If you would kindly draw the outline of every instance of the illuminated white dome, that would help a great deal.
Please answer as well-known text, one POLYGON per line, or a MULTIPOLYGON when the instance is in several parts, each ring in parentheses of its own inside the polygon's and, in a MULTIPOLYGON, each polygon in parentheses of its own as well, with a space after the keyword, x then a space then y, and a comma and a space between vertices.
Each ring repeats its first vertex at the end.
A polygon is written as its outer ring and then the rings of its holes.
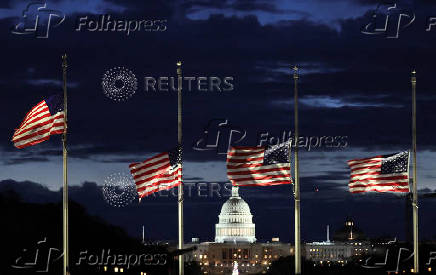
POLYGON ((216 226, 216 233, 215 242, 221 243, 228 242, 245 242, 252 243, 256 241, 255 234, 255 224, 253 224, 251 212, 248 204, 239 196, 238 187, 234 186, 232 188, 232 195, 223 205, 219 217, 219 222, 216 226))
POLYGON ((242 198, 238 197, 231 197, 230 199, 223 204, 220 215, 228 215, 232 214, 236 215, 245 214, 251 215, 250 209, 248 205, 242 198))

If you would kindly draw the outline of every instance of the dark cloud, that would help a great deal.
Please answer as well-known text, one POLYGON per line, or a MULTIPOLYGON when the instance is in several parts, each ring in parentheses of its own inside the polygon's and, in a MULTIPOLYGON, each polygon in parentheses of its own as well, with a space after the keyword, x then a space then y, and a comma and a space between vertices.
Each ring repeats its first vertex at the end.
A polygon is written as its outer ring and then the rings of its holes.
POLYGON ((231 6, 233 9, 243 11, 252 11, 257 10, 266 12, 277 13, 285 13, 286 11, 278 9, 276 6, 269 1, 258 1, 258 2, 246 0, 238 0, 240 1, 235 1, 231 6))
POLYGON ((27 163, 32 162, 48 162, 49 160, 48 158, 44 157, 24 157, 22 158, 13 158, 3 161, 4 165, 14 165, 27 163))
MULTIPOLYGON (((68 79, 79 86, 69 88, 70 132, 71 156, 82 158, 100 154, 163 151, 172 147, 176 139, 176 94, 144 93, 143 76, 175 75, 174 60, 184 57, 184 75, 214 75, 235 77, 235 91, 228 93, 186 93, 184 102, 185 142, 191 144, 195 142, 210 119, 223 116, 239 127, 255 132, 260 129, 278 130, 292 128, 288 123, 293 105, 273 105, 274 101, 290 102, 292 96, 290 68, 282 64, 301 64, 301 131, 305 134, 334 132, 350 136, 354 145, 366 146, 378 144, 407 144, 410 138, 407 130, 410 126, 410 69, 416 66, 419 73, 418 126, 421 146, 431 146, 432 128, 426 126, 435 115, 427 111, 436 99, 429 97, 431 89, 432 48, 428 47, 435 38, 422 30, 408 29, 399 40, 367 36, 360 33, 360 28, 369 19, 366 15, 359 18, 341 21, 341 32, 322 24, 305 20, 284 22, 275 26, 261 26, 255 16, 241 18, 216 16, 200 21, 168 21, 168 32, 132 34, 128 37, 120 33, 75 33, 72 20, 52 31, 53 38, 43 41, 7 35, 9 48, 4 58, 9 66, 0 70, 7 82, 0 84, 3 90, 14 91, 2 96, 17 111, 2 120, 1 135, 7 149, 12 149, 9 140, 13 131, 29 108, 44 96, 57 92, 61 88, 48 85, 28 86, 23 84, 23 79, 28 79, 28 73, 22 66, 34 68, 32 80, 61 79, 59 56, 68 48, 70 59, 68 79), (101 91, 100 80, 105 70, 120 65, 128 66, 137 74, 140 85, 138 92, 126 103, 118 104, 105 97, 101 91), (328 108, 329 100, 345 104, 338 108, 328 108), (305 97, 325 104, 303 104, 305 97), (25 45, 31 50, 21 51, 19 45, 25 45), (87 41, 86 45, 77 44, 73 41, 87 41), (364 131, 354 125, 364 125, 364 131)), ((11 22, 3 19, 1 25, 8 26, 11 22)))
POLYGON ((225 13, 226 11, 243 12, 262 12, 274 14, 294 14, 306 17, 311 15, 307 12, 296 10, 286 9, 277 5, 274 1, 267 1, 263 0, 253 1, 248 0, 226 1, 195 1, 186 1, 181 5, 186 9, 186 13, 189 14, 193 12, 198 12, 204 9, 214 9, 214 13, 225 13))

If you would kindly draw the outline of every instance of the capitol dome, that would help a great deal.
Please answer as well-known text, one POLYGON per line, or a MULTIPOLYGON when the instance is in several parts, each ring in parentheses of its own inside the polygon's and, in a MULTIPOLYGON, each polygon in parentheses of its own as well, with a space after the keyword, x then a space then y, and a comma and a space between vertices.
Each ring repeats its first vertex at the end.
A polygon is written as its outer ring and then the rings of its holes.
POLYGON ((237 186, 232 186, 232 195, 223 205, 219 217, 219 222, 216 226, 216 233, 215 242, 221 243, 228 242, 244 242, 253 243, 256 241, 255 234, 255 225, 252 221, 252 215, 249 206, 239 195, 237 186))

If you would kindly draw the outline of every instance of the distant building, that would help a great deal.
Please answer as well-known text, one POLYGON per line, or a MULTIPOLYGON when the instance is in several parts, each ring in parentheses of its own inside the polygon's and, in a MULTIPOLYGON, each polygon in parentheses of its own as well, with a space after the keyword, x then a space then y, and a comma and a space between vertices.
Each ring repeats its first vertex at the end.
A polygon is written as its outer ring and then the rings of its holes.
POLYGON ((359 231, 359 233, 353 236, 354 223, 351 219, 347 219, 344 228, 334 235, 339 236, 345 241, 330 241, 330 237, 329 226, 327 226, 327 241, 308 243, 304 244, 304 252, 306 260, 321 264, 345 264, 351 258, 365 255, 371 252, 372 248, 371 244, 363 240, 358 240, 358 236, 363 236, 363 232, 359 231))
POLYGON ((357 241, 362 241, 366 239, 366 237, 364 233, 359 228, 355 226, 354 222, 351 218, 347 218, 345 222, 343 227, 338 230, 337 230, 333 236, 333 240, 336 241, 342 242, 357 241))
POLYGON ((219 222, 216 226, 215 242, 199 242, 198 238, 193 238, 191 243, 185 245, 186 248, 197 246, 196 250, 186 255, 186 261, 197 261, 201 267, 203 271, 209 274, 231 274, 233 269, 234 263, 236 261, 240 274, 254 274, 261 273, 267 270, 273 261, 281 257, 289 256, 294 254, 294 248, 288 243, 281 243, 278 238, 272 238, 271 242, 262 243, 256 242, 255 231, 255 225, 252 221, 252 215, 248 204, 239 196, 238 187, 233 186, 232 189, 232 195, 223 205, 218 218, 219 222))

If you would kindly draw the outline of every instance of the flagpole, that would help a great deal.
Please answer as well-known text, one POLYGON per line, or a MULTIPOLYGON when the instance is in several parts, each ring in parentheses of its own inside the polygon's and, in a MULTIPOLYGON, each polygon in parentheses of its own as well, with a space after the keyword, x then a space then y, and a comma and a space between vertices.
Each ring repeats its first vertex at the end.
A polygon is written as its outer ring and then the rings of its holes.
POLYGON ((63 274, 68 275, 69 273, 69 252, 68 229, 68 180, 67 159, 68 155, 67 146, 67 88, 67 56, 65 53, 62 57, 63 79, 64 103, 64 132, 62 137, 63 149, 63 253, 64 257, 63 274))
POLYGON ((416 71, 414 70, 411 77, 412 89, 412 125, 413 159, 413 198, 412 202, 413 212, 413 224, 414 256, 414 273, 419 273, 419 240, 418 235, 419 231, 418 216, 418 205, 417 182, 417 173, 416 168, 417 170, 416 151, 416 71))
POLYGON ((297 275, 301 274, 301 252, 300 215, 300 197, 299 174, 298 147, 299 132, 298 127, 298 81, 299 77, 298 72, 298 67, 294 65, 293 69, 294 73, 293 75, 294 81, 294 109, 295 139, 296 145, 294 151, 294 174, 295 178, 294 187, 294 193, 295 215, 295 274, 297 275))
MULTIPOLYGON (((183 249, 184 244, 183 223, 183 202, 184 198, 183 189, 183 161, 181 161, 181 172, 182 170, 181 180, 180 184, 178 188, 178 248, 179 250, 183 249)), ((182 62, 178 60, 177 64, 178 86, 178 145, 180 149, 182 146, 182 68, 181 70, 182 62)), ((184 275, 184 256, 182 253, 178 256, 179 270, 179 275, 184 275)))

